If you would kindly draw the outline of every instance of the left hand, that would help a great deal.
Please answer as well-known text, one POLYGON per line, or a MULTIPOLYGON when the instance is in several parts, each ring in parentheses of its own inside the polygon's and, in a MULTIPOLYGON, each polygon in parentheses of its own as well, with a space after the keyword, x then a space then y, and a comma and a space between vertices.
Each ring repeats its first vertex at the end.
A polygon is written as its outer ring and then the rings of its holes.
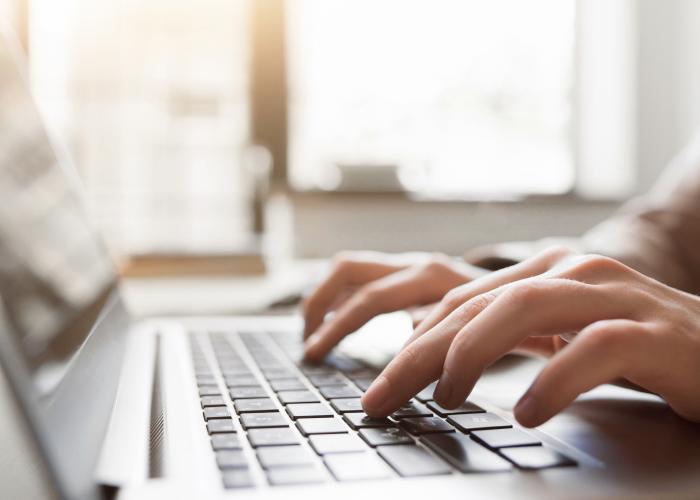
POLYGON ((370 416, 387 416, 431 382, 439 378, 434 398, 442 407, 453 408, 461 404, 470 393, 484 369, 508 352, 520 348, 552 355, 551 359, 515 407, 515 416, 520 423, 530 427, 542 424, 571 403, 578 395, 599 385, 623 378, 642 388, 659 395, 682 417, 700 422, 700 298, 666 286, 610 258, 595 255, 573 256, 563 249, 551 249, 529 260, 483 277, 449 292, 416 330, 403 349, 375 381, 361 401, 370 416), (576 333, 569 344, 559 335, 576 333))

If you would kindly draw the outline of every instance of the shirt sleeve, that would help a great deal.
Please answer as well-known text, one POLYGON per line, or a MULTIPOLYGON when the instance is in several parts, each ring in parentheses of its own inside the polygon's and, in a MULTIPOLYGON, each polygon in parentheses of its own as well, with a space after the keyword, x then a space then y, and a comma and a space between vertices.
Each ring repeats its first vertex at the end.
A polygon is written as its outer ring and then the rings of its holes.
POLYGON ((700 134, 670 164, 648 194, 629 201, 611 217, 593 228, 580 238, 549 238, 528 243, 518 242, 479 247, 467 253, 465 259, 475 264, 494 269, 506 266, 521 260, 552 244, 563 244, 578 252, 597 253, 613 257, 645 274, 673 287, 696 294, 700 292, 700 134))
POLYGON ((700 135, 673 160, 648 194, 630 201, 615 215, 587 232, 582 238, 581 245, 584 251, 598 253, 614 257, 641 272, 673 287, 693 293, 700 291, 700 135))

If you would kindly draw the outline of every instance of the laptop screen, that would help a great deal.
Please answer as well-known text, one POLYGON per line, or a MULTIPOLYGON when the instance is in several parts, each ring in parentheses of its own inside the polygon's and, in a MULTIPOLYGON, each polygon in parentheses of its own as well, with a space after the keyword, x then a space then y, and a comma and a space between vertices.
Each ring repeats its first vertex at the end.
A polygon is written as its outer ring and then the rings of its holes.
POLYGON ((46 395, 60 379, 67 362, 82 344, 115 282, 115 274, 110 259, 87 219, 76 187, 75 176, 62 158, 60 162, 10 47, 0 43, 0 204, 0 293, 7 317, 40 392, 46 395))

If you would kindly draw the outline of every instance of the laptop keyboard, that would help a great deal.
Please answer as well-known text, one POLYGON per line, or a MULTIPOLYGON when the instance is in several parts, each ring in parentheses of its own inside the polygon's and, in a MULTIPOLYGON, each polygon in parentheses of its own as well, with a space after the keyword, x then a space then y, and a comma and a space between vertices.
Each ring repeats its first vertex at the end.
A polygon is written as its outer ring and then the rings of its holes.
POLYGON ((331 354, 324 365, 310 365, 300 362, 302 351, 299 339, 287 332, 256 332, 194 334, 190 336, 191 353, 204 421, 224 486, 228 488, 253 487, 261 480, 250 472, 256 460, 268 484, 279 485, 440 475, 459 473, 506 472, 514 469, 529 470, 576 465, 575 461, 542 442, 531 433, 469 401, 452 410, 444 409, 432 400, 433 383, 388 418, 372 420, 363 413, 359 398, 379 372, 349 358, 331 354), (216 363, 205 356, 205 343, 210 343, 216 363), (246 453, 244 448, 254 450, 254 454, 246 453))

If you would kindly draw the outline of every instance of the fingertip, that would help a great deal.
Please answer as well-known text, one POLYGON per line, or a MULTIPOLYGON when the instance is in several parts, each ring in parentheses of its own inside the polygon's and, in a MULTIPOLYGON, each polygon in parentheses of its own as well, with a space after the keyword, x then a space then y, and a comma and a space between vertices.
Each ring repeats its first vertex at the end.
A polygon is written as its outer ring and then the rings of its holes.
POLYGON ((361 398, 361 403, 365 413, 371 417, 381 417, 386 416, 386 408, 388 407, 390 391, 389 384, 385 377, 380 375, 372 384, 361 398))
POLYGON ((519 423, 525 427, 531 428, 539 425, 547 419, 541 419, 541 411, 539 403, 535 395, 528 393, 527 392, 517 403, 514 409, 514 416, 519 423))

